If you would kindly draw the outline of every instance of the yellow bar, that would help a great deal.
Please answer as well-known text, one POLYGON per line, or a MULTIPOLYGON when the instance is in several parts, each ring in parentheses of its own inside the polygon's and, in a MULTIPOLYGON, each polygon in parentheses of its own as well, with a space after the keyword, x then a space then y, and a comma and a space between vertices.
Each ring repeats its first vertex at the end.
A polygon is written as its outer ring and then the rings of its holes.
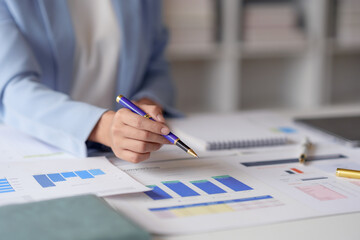
POLYGON ((195 215, 200 215, 211 214, 212 212, 209 208, 208 206, 199 206, 197 207, 193 207, 187 208, 187 209, 190 214, 190 215, 194 216, 195 215))
POLYGON ((360 171, 348 169, 337 168, 336 172, 336 176, 340 177, 353 178, 360 179, 360 171))

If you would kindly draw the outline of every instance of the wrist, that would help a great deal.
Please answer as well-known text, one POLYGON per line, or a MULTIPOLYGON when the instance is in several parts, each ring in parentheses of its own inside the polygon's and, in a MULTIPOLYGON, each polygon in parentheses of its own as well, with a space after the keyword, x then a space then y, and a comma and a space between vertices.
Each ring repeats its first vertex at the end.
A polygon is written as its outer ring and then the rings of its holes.
POLYGON ((115 115, 115 112, 111 111, 107 111, 102 115, 90 134, 88 138, 88 140, 102 144, 110 147, 111 146, 111 142, 110 131, 113 119, 115 115))

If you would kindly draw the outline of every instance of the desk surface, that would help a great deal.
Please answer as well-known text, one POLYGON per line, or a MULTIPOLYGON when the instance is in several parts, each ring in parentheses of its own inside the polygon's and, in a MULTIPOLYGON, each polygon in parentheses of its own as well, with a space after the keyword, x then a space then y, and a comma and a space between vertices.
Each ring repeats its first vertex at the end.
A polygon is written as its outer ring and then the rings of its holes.
MULTIPOLYGON (((353 213, 351 214, 345 214, 308 219, 279 223, 259 226, 235 229, 197 234, 174 236, 154 236, 154 239, 161 240, 184 240, 195 239, 199 240, 204 239, 208 240, 215 239, 252 239, 256 240, 261 239, 269 239, 286 240, 290 239, 294 240, 315 239, 325 239, 329 240, 336 239, 360 239, 360 213, 353 213)), ((315 109, 283 111, 276 110, 275 112, 288 117, 301 116, 315 116, 334 115, 353 114, 357 113, 360 114, 360 105, 340 105, 333 107, 324 107, 320 109, 315 109)))

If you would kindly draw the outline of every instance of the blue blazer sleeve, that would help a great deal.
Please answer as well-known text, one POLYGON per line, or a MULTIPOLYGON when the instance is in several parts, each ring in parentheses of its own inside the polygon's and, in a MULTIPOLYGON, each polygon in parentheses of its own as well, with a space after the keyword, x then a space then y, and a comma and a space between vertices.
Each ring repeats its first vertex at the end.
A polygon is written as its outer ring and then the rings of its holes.
POLYGON ((181 116, 182 114, 174 108, 175 92, 170 73, 168 63, 165 57, 165 52, 168 41, 169 35, 167 30, 163 23, 162 18, 161 5, 160 1, 156 1, 151 4, 151 11, 149 11, 152 17, 152 29, 154 34, 153 41, 150 46, 151 52, 144 78, 142 87, 132 99, 140 99, 146 97, 151 99, 160 104, 164 109, 165 114, 169 117, 181 116))
POLYGON ((30 47, 18 28, 5 3, 0 0, 0 64, 1 68, 0 73, 0 117, 5 123, 13 126, 44 141, 61 148, 66 151, 80 157, 86 157, 86 150, 85 142, 89 134, 100 117, 106 110, 83 103, 73 101, 65 94, 50 89, 40 83, 42 75, 39 65, 30 47))

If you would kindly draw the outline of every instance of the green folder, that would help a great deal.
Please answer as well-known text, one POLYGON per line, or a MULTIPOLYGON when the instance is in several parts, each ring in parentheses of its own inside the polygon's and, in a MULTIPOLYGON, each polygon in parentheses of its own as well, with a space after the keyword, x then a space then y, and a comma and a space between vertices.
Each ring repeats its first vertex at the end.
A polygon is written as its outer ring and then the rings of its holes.
POLYGON ((97 239, 106 240, 115 240, 126 239, 137 240, 150 239, 149 233, 135 224, 124 216, 114 210, 103 200, 95 196, 89 195, 80 196, 29 203, 12 205, 0 207, 0 239, 5 240, 33 240, 55 240, 59 239, 64 240, 93 240, 97 239))

